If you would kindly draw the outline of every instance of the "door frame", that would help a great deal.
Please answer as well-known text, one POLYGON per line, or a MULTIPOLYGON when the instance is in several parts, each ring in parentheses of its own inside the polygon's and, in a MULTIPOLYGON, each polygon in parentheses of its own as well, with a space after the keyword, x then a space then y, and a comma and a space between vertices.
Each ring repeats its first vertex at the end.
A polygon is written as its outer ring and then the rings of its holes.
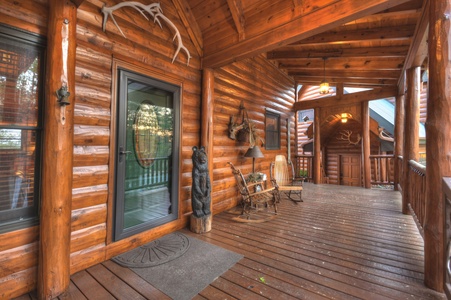
MULTIPOLYGON (((183 78, 180 78, 164 74, 149 66, 138 63, 127 62, 119 59, 113 58, 112 67, 111 109, 110 117, 109 158, 108 186, 107 211, 107 234, 106 245, 120 241, 125 241, 131 238, 126 238, 119 240, 115 240, 115 214, 116 192, 116 156, 118 145, 117 137, 118 131, 117 124, 118 110, 117 103, 118 105, 119 79, 119 69, 123 69, 179 87, 178 119, 177 117, 174 123, 174 131, 179 131, 179 136, 173 138, 177 140, 177 147, 174 148, 174 153, 178 156, 173 165, 174 183, 171 190, 180 198, 180 177, 182 150, 182 140, 183 92, 183 78)), ((166 226, 171 223, 177 222, 182 218, 181 203, 179 198, 177 208, 177 218, 170 222, 137 234, 142 234, 149 231, 153 231, 162 226, 166 226)))

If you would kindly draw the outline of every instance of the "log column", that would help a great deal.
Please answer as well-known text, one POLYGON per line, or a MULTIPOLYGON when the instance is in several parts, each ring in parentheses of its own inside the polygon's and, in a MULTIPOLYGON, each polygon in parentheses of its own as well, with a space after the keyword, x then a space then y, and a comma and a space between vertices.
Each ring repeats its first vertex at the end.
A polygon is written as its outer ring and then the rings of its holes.
POLYGON ((371 187, 371 176, 370 145, 370 123, 369 104, 368 100, 367 101, 362 102, 362 106, 362 149, 363 159, 362 157, 363 163, 363 173, 364 182, 363 184, 365 188, 370 189, 371 187))
MULTIPOLYGON (((213 123, 214 101, 214 71, 211 69, 203 69, 202 88, 201 120, 201 138, 200 142, 201 146, 204 146, 207 154, 208 164, 208 170, 211 183, 213 182, 213 123)), ((211 231, 212 221, 212 214, 199 218, 196 217, 192 214, 190 218, 190 230, 196 233, 203 233, 211 231)), ((210 202, 210 211, 212 211, 212 206, 210 202)))
POLYGON ((421 91, 420 82, 420 67, 413 67, 407 70, 407 95, 405 103, 404 144, 403 149, 404 149, 403 156, 403 184, 402 211, 405 215, 409 213, 408 205, 411 199, 410 190, 410 185, 413 184, 409 179, 409 161, 412 160, 418 161, 419 155, 419 116, 420 112, 419 105, 421 91))
POLYGON ((401 170, 399 166, 399 156, 403 154, 404 132, 404 115, 405 111, 404 106, 405 98, 404 91, 405 87, 403 83, 400 87, 396 101, 395 114, 396 112, 395 119, 395 126, 394 133, 395 137, 394 152, 394 189, 397 190, 399 189, 398 185, 399 185, 400 178, 402 175, 401 170))
POLYGON ((428 287, 438 291, 443 291, 444 281, 444 261, 445 257, 444 232, 444 202, 442 188, 442 177, 451 177, 451 86, 449 82, 451 75, 450 53, 451 49, 450 40, 451 28, 450 15, 451 0, 430 0, 428 51, 430 53, 429 60, 429 96, 427 106, 426 137, 426 189, 427 199, 424 231, 425 253, 425 283, 428 287))
POLYGON ((75 95, 75 63, 76 41, 76 7, 69 1, 49 0, 47 63, 46 74, 46 93, 45 104, 42 179, 41 213, 38 280, 38 299, 52 299, 67 290, 70 280, 70 249, 71 227, 72 178, 73 170, 73 111, 75 95), (68 100, 71 104, 64 107, 59 104, 56 92, 65 86, 70 95, 68 100))
POLYGON ((316 185, 321 183, 321 141, 320 128, 321 126, 320 121, 320 117, 321 109, 319 108, 315 108, 314 111, 314 149, 313 166, 314 170, 313 175, 314 176, 313 181, 316 185))

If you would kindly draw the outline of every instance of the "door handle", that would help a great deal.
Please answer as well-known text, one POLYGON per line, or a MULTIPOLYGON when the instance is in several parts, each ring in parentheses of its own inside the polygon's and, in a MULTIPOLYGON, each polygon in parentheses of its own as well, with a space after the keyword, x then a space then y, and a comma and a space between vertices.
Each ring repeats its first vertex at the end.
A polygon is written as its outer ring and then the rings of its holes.
POLYGON ((126 155, 131 153, 131 151, 128 151, 124 150, 124 147, 119 147, 119 162, 123 161, 122 160, 122 156, 125 155, 126 157, 126 155))

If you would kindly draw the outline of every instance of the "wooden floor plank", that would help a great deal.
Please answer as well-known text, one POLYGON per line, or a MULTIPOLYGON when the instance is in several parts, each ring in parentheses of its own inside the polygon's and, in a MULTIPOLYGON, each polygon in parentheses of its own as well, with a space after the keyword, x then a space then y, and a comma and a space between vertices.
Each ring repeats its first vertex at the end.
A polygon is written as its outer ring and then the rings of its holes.
POLYGON ((71 281, 69 285, 69 288, 67 292, 63 294, 58 297, 59 300, 83 300, 87 299, 80 290, 76 287, 72 281, 71 281))
POLYGON ((112 261, 107 261, 102 264, 109 270, 125 282, 127 282, 130 286, 147 299, 151 299, 160 300, 171 299, 169 297, 159 290, 154 287, 134 272, 127 268, 121 266, 112 261))
MULTIPOLYGON (((213 216, 212 231, 202 234, 196 234, 184 228, 181 232, 201 240, 243 255, 242 259, 195 296, 195 300, 214 299, 335 299, 344 300, 367 299, 413 299, 443 300, 447 297, 424 287, 424 255, 423 250, 424 244, 412 216, 401 214, 401 198, 399 192, 346 187, 342 186, 305 184, 303 194, 304 202, 296 204, 284 198, 279 206, 279 213, 275 219, 262 223, 240 223, 232 220, 232 215, 226 212, 213 216)), ((135 297, 139 299, 170 299, 165 295, 150 285, 132 271, 108 261, 71 276, 75 293, 81 293, 88 299, 128 299, 135 297)))
POLYGON ((99 264, 94 266, 87 269, 87 272, 93 277, 117 299, 128 299, 145 300, 146 298, 141 295, 132 288, 125 282, 118 277, 101 264, 99 264))
POLYGON ((76 273, 71 276, 71 279, 74 284, 83 294, 86 298, 94 300, 103 300, 116 299, 101 285, 86 271, 81 271, 76 273))

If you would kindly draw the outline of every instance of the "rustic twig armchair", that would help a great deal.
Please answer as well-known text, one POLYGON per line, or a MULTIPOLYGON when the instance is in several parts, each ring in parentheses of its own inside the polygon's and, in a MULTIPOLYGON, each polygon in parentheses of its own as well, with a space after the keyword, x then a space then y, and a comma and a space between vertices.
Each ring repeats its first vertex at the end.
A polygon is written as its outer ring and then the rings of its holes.
POLYGON ((271 162, 270 167, 270 177, 272 182, 277 182, 278 190, 285 193, 289 199, 295 202, 303 202, 302 197, 303 183, 303 179, 299 178, 296 178, 293 165, 291 161, 287 161, 284 155, 277 155, 274 162, 271 162))
POLYGON ((230 161, 229 163, 236 180, 238 189, 242 197, 241 206, 239 211, 236 211, 237 216, 232 219, 242 222, 263 222, 274 218, 277 213, 277 204, 280 199, 276 183, 273 183, 273 187, 265 189, 264 186, 264 182, 259 181, 253 182, 248 182, 245 178, 240 170, 236 168, 230 161))

